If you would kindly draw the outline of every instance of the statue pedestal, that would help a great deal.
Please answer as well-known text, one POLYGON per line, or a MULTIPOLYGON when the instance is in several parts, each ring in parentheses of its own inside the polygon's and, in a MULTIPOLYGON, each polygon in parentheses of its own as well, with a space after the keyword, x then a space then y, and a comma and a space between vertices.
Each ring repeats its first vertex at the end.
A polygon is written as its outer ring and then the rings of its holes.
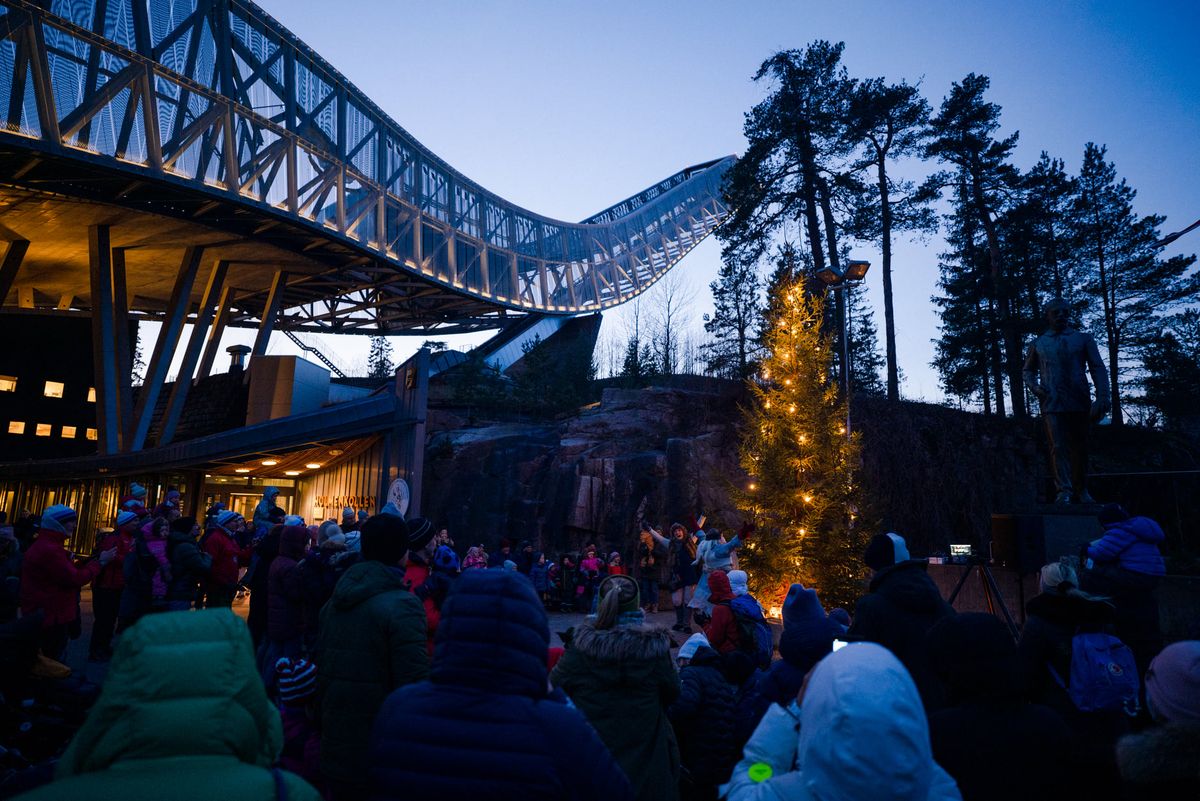
POLYGON ((1046 506, 1038 514, 993 514, 992 519, 992 556, 995 563, 1025 573, 1036 572, 1044 565, 1065 556, 1078 555, 1082 546, 1102 535, 1102 529, 1091 507, 1072 506, 1068 507, 1046 506))

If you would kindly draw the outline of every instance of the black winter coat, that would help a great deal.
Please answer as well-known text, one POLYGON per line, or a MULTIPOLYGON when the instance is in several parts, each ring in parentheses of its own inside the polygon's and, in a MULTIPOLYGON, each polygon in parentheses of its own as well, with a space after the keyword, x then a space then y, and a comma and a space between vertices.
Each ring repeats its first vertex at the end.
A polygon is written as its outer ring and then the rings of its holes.
POLYGON ((303 619, 305 648, 311 652, 315 647, 319 631, 321 609, 332 597, 337 581, 342 574, 362 558, 357 552, 326 550, 310 550, 300 564, 300 571, 303 595, 303 619))
POLYGON ((398 689, 388 697, 374 724, 370 752, 373 799, 435 799, 439 801, 495 799, 590 799, 619 801, 633 798, 629 783, 600 739, 577 710, 569 706, 561 692, 549 693, 547 679, 548 623, 542 606, 525 577, 502 571, 468 571, 461 576, 442 606, 430 679, 398 689))
POLYGON ((1060 716, 1045 706, 1014 703, 1008 704, 973 703, 940 710, 929 716, 930 736, 934 760, 955 779, 965 801, 1007 801, 1018 798, 1033 801, 1053 801, 1073 797, 1078 784, 1077 774, 1071 770, 1073 755, 1073 735, 1060 716))
POLYGON ((1200 797, 1200 722, 1176 722, 1153 727, 1139 734, 1123 738, 1116 747, 1123 789, 1123 798, 1130 801, 1193 801, 1200 797))
POLYGON ((928 664, 926 637, 930 629, 939 621, 955 613, 942 597, 937 587, 926 572, 926 562, 911 560, 894 565, 878 572, 870 582, 870 594, 858 600, 852 626, 848 633, 851 639, 870 641, 885 646, 901 661, 912 676, 927 712, 937 709, 941 704, 941 689, 928 664))
POLYGON ((697 785, 715 786, 729 780, 730 774, 740 755, 735 744, 734 732, 735 692, 722 673, 720 655, 709 647, 701 646, 689 664, 680 670, 681 691, 678 698, 668 711, 679 745, 684 776, 682 782, 697 785))
POLYGON ((167 552, 171 567, 171 576, 166 597, 166 601, 194 601, 201 582, 207 580, 211 572, 212 560, 211 555, 203 552, 195 539, 189 533, 173 531, 168 534, 167 552))

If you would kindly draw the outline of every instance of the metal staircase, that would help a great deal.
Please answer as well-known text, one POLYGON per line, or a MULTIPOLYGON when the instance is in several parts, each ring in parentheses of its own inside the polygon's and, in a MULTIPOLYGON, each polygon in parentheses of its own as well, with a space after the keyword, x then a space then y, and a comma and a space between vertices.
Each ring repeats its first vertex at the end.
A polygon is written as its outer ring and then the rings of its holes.
POLYGON ((345 378, 346 374, 331 360, 318 349, 303 342, 293 331, 285 330, 284 332, 288 338, 294 342, 303 352, 310 353, 322 363, 334 374, 340 378, 345 378))

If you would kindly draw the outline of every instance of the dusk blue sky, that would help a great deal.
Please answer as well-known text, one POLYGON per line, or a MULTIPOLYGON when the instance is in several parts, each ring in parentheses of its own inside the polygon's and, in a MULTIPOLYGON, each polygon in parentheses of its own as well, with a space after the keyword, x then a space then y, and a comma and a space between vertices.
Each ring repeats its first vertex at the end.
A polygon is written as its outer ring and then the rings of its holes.
MULTIPOLYGON (((691 164, 743 151, 742 116, 768 89, 750 80, 760 63, 777 49, 798 48, 819 37, 846 43, 844 60, 853 76, 917 80, 935 109, 952 83, 972 71, 992 80, 990 99, 1003 107, 1003 132, 1021 131, 1016 164, 1027 169, 1044 149, 1077 171, 1085 142, 1106 143, 1119 171, 1138 191, 1137 210, 1167 215, 1166 233, 1200 219, 1200 4, 1193 2, 719 2, 397 2, 393 0, 259 0, 265 9, 323 56, 428 147, 481 185, 536 212, 567 220, 580 219, 691 164)), ((896 242, 895 271, 899 357, 908 398, 941 399, 936 375, 929 366, 938 324, 929 299, 935 288, 940 235, 924 243, 896 242)), ((719 244, 710 239, 675 268, 695 288, 694 326, 712 303, 707 286, 719 266, 719 244)), ((349 367, 365 364, 366 339, 323 338, 324 346, 349 367)), ((878 312, 882 306, 877 249, 861 242, 853 252, 872 261, 868 298, 878 312)), ((622 331, 621 311, 606 313, 606 338, 622 331)), ((420 339, 394 338, 398 357, 420 344, 420 339)), ((1186 252, 1200 251, 1200 231, 1177 243, 1186 252)), ((287 342, 273 343, 274 352, 292 352, 287 342)))

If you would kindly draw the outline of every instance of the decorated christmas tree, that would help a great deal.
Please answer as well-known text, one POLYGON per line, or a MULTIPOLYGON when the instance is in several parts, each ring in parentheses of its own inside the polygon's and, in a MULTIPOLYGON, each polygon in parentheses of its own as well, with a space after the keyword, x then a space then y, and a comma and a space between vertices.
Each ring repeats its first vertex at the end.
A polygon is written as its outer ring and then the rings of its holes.
POLYGON ((791 582, 799 582, 818 591, 825 606, 850 606, 864 591, 862 554, 870 535, 863 522, 857 475, 860 445, 857 434, 847 436, 847 405, 831 375, 831 348, 822 332, 823 300, 807 291, 803 278, 777 285, 770 303, 771 317, 764 332, 765 357, 758 376, 750 382, 752 400, 746 409, 740 460, 750 479, 739 491, 741 505, 753 514, 759 533, 742 552, 742 561, 765 607, 777 607, 791 582))

